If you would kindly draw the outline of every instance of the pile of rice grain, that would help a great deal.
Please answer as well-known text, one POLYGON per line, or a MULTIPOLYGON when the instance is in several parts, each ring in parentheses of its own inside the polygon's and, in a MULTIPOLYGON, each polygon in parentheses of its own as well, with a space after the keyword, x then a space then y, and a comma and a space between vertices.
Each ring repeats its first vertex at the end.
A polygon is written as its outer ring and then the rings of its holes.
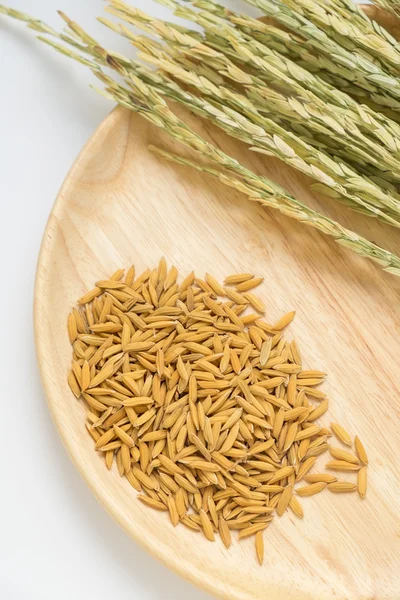
MULTIPOLYGON (((328 399, 316 387, 324 380, 325 372, 304 370, 296 341, 286 342, 281 331, 292 321, 295 313, 291 312, 272 325, 259 317, 265 310, 263 303, 252 291, 263 280, 246 273, 227 277, 223 286, 208 273, 203 281, 191 273, 179 285, 177 268, 168 269, 164 258, 155 270, 147 270, 136 278, 134 268, 117 271, 107 280, 97 282, 95 288, 80 299, 68 317, 68 331, 73 350, 72 369, 68 377, 69 386, 77 398, 83 397, 88 406, 87 428, 110 470, 115 457, 118 470, 140 494, 139 499, 146 505, 158 510, 167 511, 174 526, 181 522, 192 530, 201 531, 211 542, 218 531, 227 549, 231 543, 231 530, 239 530, 239 540, 255 534, 257 558, 261 564, 263 559, 262 531, 267 528, 275 512, 281 517, 289 507, 297 517, 303 518, 302 507, 293 492, 296 485, 305 477, 309 484, 295 490, 299 496, 311 496, 327 487, 336 492, 354 491, 358 486, 350 482, 338 482, 336 477, 327 473, 308 475, 318 456, 329 449, 327 441, 332 432, 315 422, 328 410, 328 399)), ((356 437, 358 457, 337 448, 332 449, 333 460, 327 468, 359 472, 359 494, 366 496, 366 454, 361 442, 356 437)), ((345 444, 352 439, 340 425, 333 430, 345 444)))

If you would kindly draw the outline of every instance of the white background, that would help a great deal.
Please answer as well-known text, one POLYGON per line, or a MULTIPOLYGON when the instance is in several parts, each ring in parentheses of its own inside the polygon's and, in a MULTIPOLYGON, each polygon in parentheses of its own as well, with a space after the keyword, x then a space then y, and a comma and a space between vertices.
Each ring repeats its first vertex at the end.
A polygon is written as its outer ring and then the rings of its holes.
MULTIPOLYGON (((83 145, 109 111, 110 104, 87 87, 92 78, 86 69, 57 54, 37 41, 32 31, 0 15, 0 336, 0 419, 2 456, 0 472, 0 600, 117 600, 211 599, 208 595, 194 588, 151 557, 119 528, 97 502, 72 465, 58 437, 47 408, 37 369, 32 326, 32 309, 35 268, 42 235, 51 207, 64 178, 83 145)), ((129 46, 95 22, 95 17, 103 12, 102 0, 61 0, 55 5, 53 0, 8 0, 14 8, 29 12, 59 28, 62 24, 55 11, 57 6, 115 50, 132 52, 129 46)), ((170 11, 148 0, 131 0, 132 4, 157 16, 170 18, 170 11)), ((228 0, 227 5, 234 8, 240 6, 238 1, 228 0)))

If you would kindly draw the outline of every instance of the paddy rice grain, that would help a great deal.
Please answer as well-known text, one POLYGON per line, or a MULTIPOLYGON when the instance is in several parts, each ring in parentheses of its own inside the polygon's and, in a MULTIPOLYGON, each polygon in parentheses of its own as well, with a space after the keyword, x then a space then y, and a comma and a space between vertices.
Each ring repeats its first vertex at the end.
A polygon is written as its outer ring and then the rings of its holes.
POLYGON ((264 564, 263 563, 264 557, 264 548, 263 533, 262 531, 258 531, 255 536, 255 542, 257 558, 260 565, 264 564))
MULTIPOLYGON (((222 286, 210 273, 200 280, 192 272, 179 285, 177 268, 168 269, 163 258, 157 268, 137 274, 133 266, 125 273, 119 269, 110 278, 99 280, 91 291, 81 297, 67 319, 68 336, 73 348, 72 367, 68 375, 68 382, 73 394, 87 405, 87 429, 109 470, 115 464, 119 473, 137 490, 144 506, 167 512, 174 527, 181 523, 193 531, 200 531, 212 542, 217 532, 226 548, 231 546, 233 529, 243 539, 254 535, 257 559, 261 565, 264 557, 263 531, 269 526, 275 512, 281 517, 289 509, 301 519, 304 511, 295 495, 310 496, 326 488, 334 492, 358 491, 361 497, 365 496, 367 455, 359 439, 355 438, 356 454, 336 448, 330 448, 333 459, 326 468, 358 472, 358 485, 337 481, 335 475, 310 473, 318 455, 327 451, 329 431, 315 422, 329 409, 328 399, 317 387, 326 376, 323 370, 303 370, 299 349, 295 341, 287 342, 281 333, 296 315, 291 311, 272 325, 267 323, 257 314, 246 314, 250 307, 263 314, 266 305, 251 290, 264 280, 249 273, 229 275, 222 286), (308 485, 296 487, 304 477, 308 485)), ((351 437, 340 425, 333 423, 332 430, 342 443, 352 445, 351 437)))

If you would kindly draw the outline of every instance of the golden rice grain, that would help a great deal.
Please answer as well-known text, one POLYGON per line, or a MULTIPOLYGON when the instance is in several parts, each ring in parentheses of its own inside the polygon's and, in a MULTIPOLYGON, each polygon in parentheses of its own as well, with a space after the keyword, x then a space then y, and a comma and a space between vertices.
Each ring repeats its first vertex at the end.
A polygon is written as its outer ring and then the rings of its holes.
POLYGON ((281 481, 288 477, 295 472, 295 467, 291 466, 285 466, 274 473, 272 477, 269 479, 268 483, 271 484, 281 481))
POLYGON ((263 367, 267 364, 270 354, 272 346, 272 342, 271 338, 269 338, 263 342, 261 347, 259 360, 260 362, 260 366, 263 367))
POLYGON ((248 456, 258 455, 263 453, 266 452, 271 449, 274 444, 274 439, 270 439, 264 442, 257 442, 248 450, 247 455, 248 456))
POLYGON ((201 524, 203 532, 206 538, 210 541, 215 541, 215 538, 213 528, 211 522, 206 513, 202 508, 199 512, 200 516, 201 524))
POLYGON ((85 426, 94 441, 97 442, 100 437, 100 433, 93 427, 87 422, 86 422, 85 426))
POLYGON ((136 466, 134 466, 132 470, 135 476, 139 481, 140 483, 150 489, 154 489, 156 490, 160 488, 159 484, 157 480, 153 479, 148 475, 147 474, 142 472, 140 468, 136 466))
POLYGON ((176 267, 172 266, 165 278, 163 282, 163 289, 166 290, 170 289, 171 287, 175 285, 178 275, 178 271, 176 267))
POLYGON ((213 523, 215 528, 218 529, 218 516, 215 503, 211 495, 208 499, 208 509, 213 523))
POLYGON ((360 466, 359 464, 353 464, 343 460, 331 460, 333 461, 329 461, 326 465, 326 468, 329 469, 347 471, 359 471, 361 467, 360 466))
POLYGON ((81 390, 79 386, 74 373, 72 369, 68 374, 68 383, 71 390, 76 397, 79 398, 81 394, 81 390))
MULTIPOLYGON (((270 523, 276 511, 281 517, 288 508, 299 518, 303 517, 302 507, 293 493, 295 483, 305 477, 309 485, 297 489, 299 495, 311 495, 326 486, 341 483, 328 473, 308 475, 318 455, 327 451, 330 431, 314 423, 330 407, 326 395, 315 387, 326 377, 324 371, 303 369, 299 350, 295 342, 286 342, 281 331, 295 316, 290 312, 274 325, 264 322, 257 313, 242 316, 247 307, 263 313, 266 307, 250 290, 263 280, 245 273, 228 277, 224 285, 235 285, 236 289, 224 287, 210 274, 198 280, 192 272, 181 284, 177 283, 178 270, 174 267, 168 270, 165 259, 161 259, 157 267, 136 277, 132 266, 125 277, 120 269, 107 279, 98 281, 95 288, 81 299, 85 309, 73 309, 68 319, 68 334, 73 350, 72 369, 68 375, 68 383, 75 396, 86 402, 87 428, 94 441, 95 449, 103 454, 107 468, 111 469, 115 458, 118 471, 140 494, 139 499, 146 506, 168 513, 174 527, 180 522, 194 531, 201 531, 211 541, 218 531, 225 546, 230 547, 232 530, 239 530, 239 540, 254 534, 258 561, 262 564, 264 553, 262 532, 270 523)), ((333 469, 359 470, 358 458, 339 449, 333 449, 333 469)), ((367 461, 365 451, 356 438, 357 456, 364 465, 367 461)), ((365 495, 366 471, 358 474, 360 495, 365 495)))
POLYGON ((192 468, 209 473, 214 473, 220 471, 220 467, 214 463, 208 462, 204 460, 197 459, 192 461, 191 460, 190 464, 192 468))
POLYGON ((164 430, 156 430, 151 432, 147 433, 142 437, 142 441, 145 442, 152 442, 160 440, 164 440, 167 436, 167 432, 164 430))
POLYGON ((252 307, 256 310, 261 313, 265 313, 266 309, 265 305, 257 296, 250 292, 247 292, 243 294, 244 297, 252 307))
POLYGON ((125 444, 123 443, 121 447, 121 460, 123 468, 125 473, 129 472, 131 467, 131 456, 129 451, 129 447, 125 444))
POLYGON ((239 535, 239 540, 248 537, 257 533, 258 532, 263 530, 268 527, 269 522, 266 522, 262 523, 257 523, 252 525, 246 526, 246 523, 244 527, 245 528, 240 528, 239 535))
POLYGON ((318 378, 322 378, 326 377, 326 373, 316 370, 303 370, 298 374, 298 378, 301 379, 318 378))
POLYGON ((357 484, 357 486, 358 492, 361 498, 365 498, 367 489, 367 467, 363 466, 358 473, 357 484))
POLYGON ((343 450, 339 448, 331 447, 330 445, 329 450, 332 457, 342 461, 344 461, 358 465, 360 463, 359 462, 358 458, 349 452, 343 450))
POLYGON ((355 438, 355 446, 357 454, 360 460, 364 465, 368 465, 368 457, 364 447, 357 435, 355 438))
POLYGON ((340 441, 344 444, 350 446, 352 446, 352 440, 350 434, 340 425, 336 423, 331 423, 331 428, 333 432, 340 441))
POLYGON ((109 280, 103 280, 96 282, 96 287, 106 289, 117 290, 122 289, 126 286, 124 282, 117 281, 110 278, 109 280))
POLYGON ((179 516, 176 505, 175 500, 172 496, 168 496, 167 501, 167 506, 169 513, 170 519, 173 526, 176 527, 179 522, 179 516))
MULTIPOLYGON (((196 446, 199 452, 207 461, 211 462, 211 455, 204 444, 199 437, 192 433, 189 437, 191 442, 196 446)), ((182 416, 185 418, 185 415, 182 416)))
POLYGON ((249 273, 241 273, 237 274, 231 275, 225 278, 224 283, 226 285, 234 285, 239 284, 254 278, 254 275, 249 273))
POLYGON ((306 481, 309 483, 315 483, 320 482, 329 483, 333 483, 337 481, 337 477, 328 473, 318 473, 314 474, 310 474, 305 477, 306 481))
POLYGON ((122 442, 120 441, 114 441, 105 445, 98 449, 102 452, 105 452, 117 450, 122 446, 122 442))
POLYGON ((329 446, 327 443, 321 443, 320 445, 315 447, 311 448, 311 444, 305 456, 305 458, 307 458, 311 456, 318 456, 324 453, 328 450, 329 446))
POLYGON ((259 564, 261 565, 263 564, 264 556, 264 546, 263 535, 262 531, 258 531, 255 536, 255 541, 256 553, 259 564))
POLYGON ((239 305, 246 305, 247 307, 247 300, 244 298, 245 297, 236 291, 228 287, 224 287, 224 295, 230 299, 230 300, 239 305))
POLYGON ((287 452, 292 446, 294 442, 299 428, 299 424, 296 422, 290 422, 289 426, 288 427, 287 432, 282 442, 282 448, 283 452, 287 452))
POLYGON ((89 387, 90 381, 90 369, 89 365, 87 361, 84 361, 82 365, 81 374, 81 387, 82 391, 84 391, 89 387))
POLYGON ((276 508, 278 516, 282 516, 286 510, 292 497, 293 493, 293 485, 288 485, 280 495, 280 497, 276 508))
POLYGON ((292 495, 292 496, 289 503, 289 507, 297 517, 302 519, 304 516, 304 512, 302 507, 300 503, 296 497, 292 495))
POLYGON ((290 324, 293 319, 294 319, 296 313, 297 312, 293 311, 286 314, 273 325, 273 330, 278 331, 282 330, 283 329, 290 324))
POLYGON ((267 494, 269 493, 273 494, 277 493, 282 492, 284 488, 283 487, 279 485, 269 484, 266 484, 262 485, 257 488, 258 492, 263 492, 267 494))
POLYGON ((206 273, 205 277, 206 281, 212 289, 217 296, 224 296, 224 289, 215 278, 211 275, 207 273, 206 273))
POLYGON ((307 418, 309 421, 313 421, 321 417, 329 408, 329 401, 328 399, 324 399, 317 407, 310 412, 307 418))
POLYGON ((310 397, 315 398, 318 400, 323 400, 326 396, 326 394, 322 391, 316 388, 312 387, 303 386, 301 389, 302 392, 308 396, 312 396, 310 397))
POLYGON ((105 381, 105 380, 110 378, 113 374, 115 366, 113 359, 110 359, 103 367, 95 377, 90 381, 89 388, 95 387, 99 385, 105 381))
POLYGON ((183 475, 184 473, 183 469, 180 467, 175 463, 168 457, 164 455, 160 454, 158 458, 159 459, 161 464, 167 471, 168 472, 172 474, 179 474, 183 475))
MULTIPOLYGON (((114 456, 114 450, 113 452, 112 450, 105 453, 105 459, 106 467, 110 470, 112 467, 114 456)), ((128 470, 129 471, 125 471, 125 476, 130 471, 128 470)))
POLYGON ((243 412, 243 408, 239 408, 234 411, 223 425, 221 429, 222 432, 226 429, 230 429, 238 422, 241 417, 243 412))
POLYGON ((310 379, 299 379, 297 383, 297 384, 299 388, 303 387, 307 387, 308 388, 314 386, 320 385, 323 381, 323 379, 314 378, 310 379))
POLYGON ((302 463, 299 468, 296 476, 296 480, 297 482, 302 480, 311 469, 314 465, 316 461, 316 457, 309 457, 303 462, 302 463))
POLYGON ((239 374, 241 370, 241 366, 239 358, 237 352, 234 350, 230 349, 230 361, 232 368, 236 374, 239 374))
POLYGON ((190 529, 194 530, 195 531, 200 531, 200 526, 191 519, 190 517, 186 516, 181 520, 181 523, 190 529))
POLYGON ((179 488, 175 496, 175 504, 179 519, 182 519, 185 515, 186 513, 185 496, 184 488, 179 488))
POLYGON ((100 436, 98 438, 95 445, 95 449, 97 450, 107 444, 116 437, 116 432, 112 429, 108 429, 110 430, 106 431, 100 436))
POLYGON ((338 481, 336 482, 330 483, 326 486, 329 491, 339 493, 352 492, 357 490, 357 485, 354 484, 349 482, 342 482, 338 481))
POLYGON ((121 477, 125 474, 125 470, 122 458, 122 455, 121 448, 119 448, 116 454, 116 463, 119 474, 121 477))
POLYGON ((135 267, 132 265, 127 271, 125 277, 125 282, 126 286, 131 287, 133 284, 135 277, 135 267))
POLYGON ((78 333, 82 334, 83 333, 88 333, 88 326, 85 311, 81 310, 82 309, 73 308, 72 311, 73 315, 74 315, 78 333))
POLYGON ((327 485, 325 482, 316 482, 296 489, 296 493, 300 496, 304 497, 309 496, 311 496, 323 490, 327 485))
POLYGON ((68 332, 70 343, 73 344, 77 338, 78 334, 78 332, 76 320, 75 316, 73 312, 70 312, 68 316, 68 323, 67 321, 68 332))
POLYGON ((133 473, 132 469, 127 473, 125 475, 127 479, 133 488, 134 487, 139 493, 142 489, 142 487, 139 481, 135 476, 133 473))
POLYGON ((320 433, 321 429, 318 425, 312 425, 308 427, 299 432, 296 437, 296 441, 301 441, 301 440, 315 436, 320 433))
POLYGON ((273 427, 273 432, 272 432, 274 439, 278 439, 282 429, 285 417, 285 412, 283 408, 280 408, 280 409, 275 416, 275 419, 273 427))
POLYGON ((228 550, 231 545, 231 535, 230 530, 225 520, 221 515, 219 518, 219 523, 218 528, 220 536, 224 545, 228 550))
POLYGON ((309 409, 304 407, 295 407, 297 408, 290 409, 284 412, 284 419, 285 421, 298 420, 299 418, 309 414, 309 409))
POLYGON ((139 494, 138 498, 140 501, 148 506, 157 510, 163 511, 167 511, 168 509, 166 505, 160 501, 153 498, 152 497, 141 494, 139 494))
POLYGON ((95 287, 80 298, 78 300, 78 304, 83 305, 91 302, 98 296, 102 293, 102 291, 99 287, 95 287))
POLYGON ((264 279, 262 278, 264 277, 260 277, 256 278, 254 277, 250 279, 247 279, 249 280, 243 282, 236 285, 236 291, 240 293, 242 292, 246 292, 256 287, 262 283, 264 279))
POLYGON ((117 282, 121 280, 124 274, 125 270, 126 269, 117 269, 111 276, 109 279, 117 282))

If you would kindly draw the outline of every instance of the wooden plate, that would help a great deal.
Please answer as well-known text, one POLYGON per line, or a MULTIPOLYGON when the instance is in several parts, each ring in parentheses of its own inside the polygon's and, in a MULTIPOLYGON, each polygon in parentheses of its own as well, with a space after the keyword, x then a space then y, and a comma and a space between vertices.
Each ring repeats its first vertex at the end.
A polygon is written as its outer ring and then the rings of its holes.
POLYGON ((389 12, 375 5, 369 4, 361 4, 361 7, 370 19, 376 21, 383 27, 394 37, 398 40, 400 39, 400 21, 389 12))
MULTIPOLYGON (((400 279, 382 272, 378 267, 358 257, 317 232, 247 200, 244 196, 203 175, 163 162, 147 151, 148 142, 174 147, 162 132, 120 107, 108 116, 82 151, 64 183, 48 221, 38 265, 35 299, 35 324, 38 358, 49 405, 60 435, 80 473, 109 513, 146 549, 184 577, 216 595, 233 600, 308 600, 400 598, 400 536, 399 367, 400 279), (177 266, 182 277, 194 268, 199 275, 209 271, 219 278, 238 271, 251 271, 266 278, 260 292, 268 307, 268 318, 274 320, 290 309, 297 309, 297 317, 288 334, 297 338, 307 367, 321 368, 330 375, 325 388, 331 399, 331 409, 326 422, 338 421, 363 439, 370 457, 368 498, 363 501, 355 494, 338 496, 326 492, 303 501, 305 516, 303 522, 290 515, 275 519, 265 536, 266 558, 264 567, 257 566, 253 539, 235 543, 227 552, 219 541, 212 543, 180 526, 174 530, 167 516, 142 506, 128 482, 106 468, 84 426, 85 408, 70 392, 66 380, 72 354, 66 332, 67 313, 78 297, 117 268, 135 263, 138 270, 155 265, 162 255, 177 266)), ((258 172, 269 174, 304 200, 400 254, 399 232, 360 216, 327 199, 318 199, 310 192, 308 180, 277 161, 253 154, 217 131, 188 118, 200 132, 258 172)))

